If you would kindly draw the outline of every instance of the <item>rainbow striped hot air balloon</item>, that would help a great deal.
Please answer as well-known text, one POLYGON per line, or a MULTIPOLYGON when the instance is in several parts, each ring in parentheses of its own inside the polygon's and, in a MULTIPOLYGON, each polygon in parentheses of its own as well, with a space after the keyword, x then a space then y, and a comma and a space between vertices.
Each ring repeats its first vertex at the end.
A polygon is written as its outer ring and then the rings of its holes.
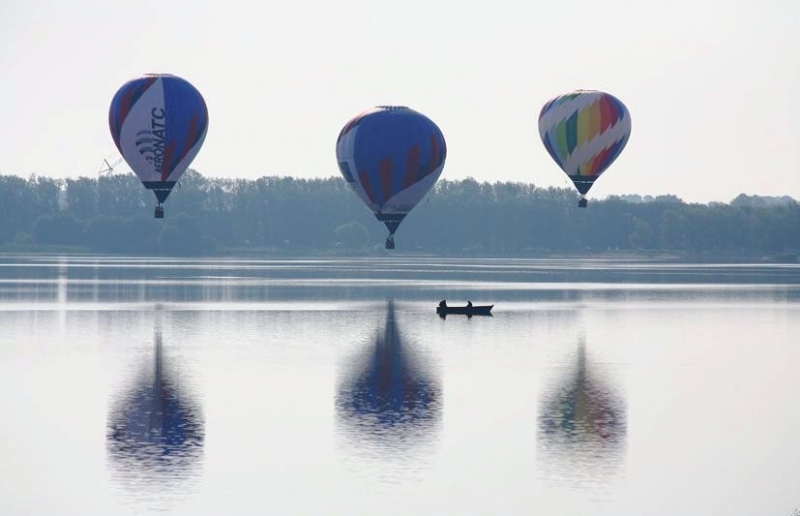
POLYGON ((631 120, 629 111, 622 102, 610 94, 593 90, 578 90, 553 98, 544 105, 539 116, 539 133, 545 147, 550 155, 573 182, 581 195, 579 206, 586 207, 587 203, 585 196, 596 180, 614 161, 620 154, 626 145, 631 133, 631 120))
POLYGON ((390 233, 386 241, 386 249, 394 249, 394 234, 404 218, 430 190, 442 172, 446 156, 446 144, 442 133, 435 123, 417 111, 401 106, 380 106, 356 116, 345 125, 337 139, 336 154, 340 172, 350 186, 375 215, 377 219, 386 225, 390 233))

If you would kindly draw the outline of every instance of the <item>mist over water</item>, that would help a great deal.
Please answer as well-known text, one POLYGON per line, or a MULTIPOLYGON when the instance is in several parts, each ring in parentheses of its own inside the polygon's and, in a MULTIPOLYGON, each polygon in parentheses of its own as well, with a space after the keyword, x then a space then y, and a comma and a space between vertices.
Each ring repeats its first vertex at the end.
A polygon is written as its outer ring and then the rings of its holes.
POLYGON ((800 266, 613 262, 598 260, 456 260, 450 263, 424 258, 321 260, 179 260, 130 258, 7 256, 0 260, 0 409, 0 514, 482 514, 788 514, 799 505, 800 454, 796 375, 800 362, 800 266), (494 303, 493 317, 436 316, 435 305, 445 297, 450 305, 494 303))

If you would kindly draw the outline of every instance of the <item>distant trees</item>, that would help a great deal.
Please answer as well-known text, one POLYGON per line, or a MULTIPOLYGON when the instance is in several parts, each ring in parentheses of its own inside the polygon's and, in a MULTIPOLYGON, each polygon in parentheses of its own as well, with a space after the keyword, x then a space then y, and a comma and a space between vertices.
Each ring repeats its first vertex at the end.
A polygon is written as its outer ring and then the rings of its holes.
POLYGON ((778 197, 774 196, 749 196, 745 194, 741 194, 732 200, 730 204, 737 207, 759 207, 782 206, 790 205, 794 203, 794 199, 788 196, 782 196, 778 197))
MULTIPOLYGON (((60 180, 37 176, 0 176, 0 245, 79 246, 96 253, 195 255, 252 249, 298 253, 381 247, 387 232, 340 177, 308 180, 288 177, 263 177, 253 180, 208 178, 190 169, 166 203, 166 219, 153 219, 154 198, 132 174, 60 180)), ((531 184, 508 182, 487 183, 468 179, 460 181, 442 180, 404 221, 397 235, 398 251, 520 255, 556 253, 594 253, 611 250, 710 253, 743 253, 768 255, 800 251, 800 206, 789 197, 739 196, 730 203, 688 204, 673 196, 614 196, 602 201, 591 200, 588 209, 578 209, 574 191, 563 188, 539 188, 531 184)))
POLYGON ((161 229, 157 241, 159 250, 170 255, 195 255, 203 253, 203 238, 201 226, 197 219, 184 213, 181 213, 176 216, 169 219, 161 229))
POLYGON ((364 226, 356 222, 351 222, 339 226, 336 228, 335 233, 338 243, 349 249, 357 249, 365 247, 367 243, 369 234, 364 226))
POLYGON ((44 215, 35 219, 32 228, 32 235, 35 242, 50 245, 65 245, 82 244, 85 238, 85 232, 86 222, 78 219, 73 215, 69 213, 57 213, 50 215, 44 215))

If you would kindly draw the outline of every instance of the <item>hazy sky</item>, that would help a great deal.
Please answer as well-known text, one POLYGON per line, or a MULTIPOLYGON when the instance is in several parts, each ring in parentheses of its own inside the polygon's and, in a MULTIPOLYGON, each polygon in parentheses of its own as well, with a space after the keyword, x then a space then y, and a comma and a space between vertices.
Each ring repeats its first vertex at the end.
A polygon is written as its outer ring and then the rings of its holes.
POLYGON ((538 140, 538 111, 549 98, 577 88, 601 89, 615 95, 630 108, 633 134, 624 152, 593 188, 590 198, 619 193, 674 193, 689 201, 729 200, 739 193, 800 196, 800 3, 795 0, 594 1, 538 2, 527 0, 363 0, 262 2, 186 0, 118 2, 111 0, 0 0, 0 71, 4 80, 0 98, 0 174, 65 176, 96 175, 104 157, 116 152, 106 123, 112 94, 126 81, 147 72, 170 72, 191 81, 206 98, 210 115, 208 136, 192 167, 209 176, 255 178, 263 175, 338 176, 334 143, 341 127, 355 114, 379 104, 404 104, 427 115, 441 127, 448 144, 448 155, 442 178, 522 181, 544 186, 570 184, 538 140))

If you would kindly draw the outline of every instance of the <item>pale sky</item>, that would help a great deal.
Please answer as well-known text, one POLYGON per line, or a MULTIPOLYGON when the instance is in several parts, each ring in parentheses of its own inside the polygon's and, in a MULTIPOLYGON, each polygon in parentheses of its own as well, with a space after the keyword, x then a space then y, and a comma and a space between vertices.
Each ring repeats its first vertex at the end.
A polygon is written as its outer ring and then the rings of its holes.
POLYGON ((265 2, 186 0, 118 2, 113 0, 0 0, 0 175, 96 176, 104 157, 117 153, 106 124, 112 94, 126 81, 147 72, 170 72, 191 81, 206 98, 210 121, 206 141, 191 167, 208 176, 254 178, 264 175, 338 176, 334 144, 341 128, 353 115, 379 104, 406 105, 429 116, 442 129, 449 147, 442 179, 517 180, 543 186, 571 185, 540 143, 537 126, 538 111, 549 98, 581 87, 611 92, 630 108, 633 133, 626 149, 590 191, 590 199, 626 193, 654 194, 673 193, 688 201, 728 201, 740 193, 800 196, 800 2, 793 0, 672 0, 659 3, 634 0, 539 2, 528 0, 362 0, 265 2))

